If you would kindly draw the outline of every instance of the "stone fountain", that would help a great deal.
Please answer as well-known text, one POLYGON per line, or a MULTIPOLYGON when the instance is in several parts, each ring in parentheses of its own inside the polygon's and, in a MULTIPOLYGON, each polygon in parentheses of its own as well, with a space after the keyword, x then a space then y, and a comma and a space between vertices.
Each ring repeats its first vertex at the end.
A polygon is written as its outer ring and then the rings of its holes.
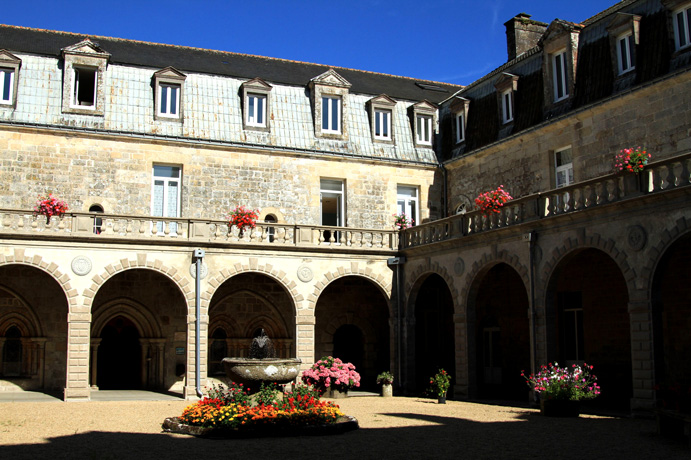
POLYGON ((260 389, 262 383, 271 383, 286 384, 294 380, 298 376, 301 359, 297 358, 276 358, 276 352, 270 339, 263 329, 259 336, 255 337, 252 341, 248 358, 226 357, 222 361, 227 377, 231 380, 250 388, 252 393, 260 389))

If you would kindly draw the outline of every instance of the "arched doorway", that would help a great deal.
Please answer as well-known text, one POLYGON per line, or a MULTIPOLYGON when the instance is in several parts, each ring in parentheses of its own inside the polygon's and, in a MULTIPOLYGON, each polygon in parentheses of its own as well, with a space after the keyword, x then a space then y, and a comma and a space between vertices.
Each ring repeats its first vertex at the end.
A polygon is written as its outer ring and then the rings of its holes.
POLYGON ((12 326, 5 332, 4 339, 4 345, 2 351, 2 377, 20 377, 21 373, 23 350, 20 331, 16 326, 12 326))
POLYGON ((591 248, 575 251, 564 258, 556 267, 549 282, 546 299, 547 360, 565 366, 585 363, 595 366, 594 371, 603 394, 588 404, 596 406, 628 410, 633 393, 630 327, 628 308, 628 292, 626 282, 618 266, 611 257, 600 250, 591 248))
POLYGON ((119 315, 107 322, 101 331, 99 336, 101 340, 98 350, 97 384, 99 388, 104 390, 115 389, 140 389, 142 385, 142 349, 140 341, 140 333, 134 322, 123 316, 119 315))
POLYGON ((316 304, 315 319, 315 361, 325 356, 332 356, 354 364, 361 378, 359 390, 377 391, 376 374, 385 371, 393 371, 390 352, 390 332, 388 300, 378 285, 363 277, 353 275, 339 278, 330 283, 322 292, 316 304))
POLYGON ((688 266, 691 259, 691 234, 686 234, 668 248, 657 265, 652 284, 652 299, 655 360, 655 381, 658 391, 656 396, 659 404, 671 409, 691 410, 691 360, 688 355, 691 348, 691 287, 688 277, 688 266))
POLYGON ((451 293, 445 281, 438 274, 431 274, 422 283, 415 299, 415 391, 421 394, 429 385, 429 378, 434 375, 443 367, 452 377, 449 397, 453 397, 453 386, 455 382, 455 348, 453 310, 453 302, 451 293))
POLYGON ((529 303, 525 285, 516 270, 504 263, 499 263, 480 274, 469 296, 469 343, 475 344, 470 353, 469 362, 472 367, 471 378, 472 396, 489 399, 527 400, 529 390, 521 376, 521 371, 530 368, 530 337, 528 317, 529 303))

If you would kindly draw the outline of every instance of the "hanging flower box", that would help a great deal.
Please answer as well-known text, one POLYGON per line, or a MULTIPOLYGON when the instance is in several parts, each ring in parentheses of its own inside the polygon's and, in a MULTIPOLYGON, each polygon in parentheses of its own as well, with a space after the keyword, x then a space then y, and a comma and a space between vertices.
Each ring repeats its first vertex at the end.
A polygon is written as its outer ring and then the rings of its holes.
POLYGON ((626 148, 619 151, 614 158, 614 168, 615 172, 628 172, 636 174, 642 171, 648 163, 652 155, 644 148, 639 146, 634 148, 626 148))
POLYGON ((250 229, 256 227, 256 222, 258 218, 259 211, 249 209, 244 206, 237 206, 230 214, 228 218, 229 220, 229 228, 234 226, 238 228, 240 236, 242 236, 245 229, 249 228, 250 229))
POLYGON ((64 201, 56 199, 51 193, 46 197, 39 197, 34 208, 34 215, 43 215, 47 217, 46 224, 49 224, 51 217, 55 216, 60 217, 68 210, 68 205, 64 201))
POLYGON ((503 188, 501 184, 497 189, 482 193, 475 199, 475 203, 484 216, 489 216, 494 213, 499 213, 504 204, 513 199, 503 188))

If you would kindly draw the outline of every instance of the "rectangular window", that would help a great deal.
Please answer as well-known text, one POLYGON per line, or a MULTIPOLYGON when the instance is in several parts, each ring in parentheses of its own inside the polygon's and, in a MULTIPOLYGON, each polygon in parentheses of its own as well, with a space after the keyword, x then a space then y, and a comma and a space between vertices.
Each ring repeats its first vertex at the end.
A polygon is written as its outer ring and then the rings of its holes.
MULTIPOLYGON (((151 215, 155 217, 169 217, 176 218, 180 216, 181 178, 181 168, 173 166, 153 165, 152 195, 151 215)), ((164 234, 164 222, 156 222, 157 232, 162 235, 164 234)), ((171 223, 169 227, 171 235, 177 233, 177 223, 171 223)))
POLYGON ((417 144, 432 144, 432 117, 427 115, 416 115, 416 128, 417 144))
POLYGON ((266 126, 266 95, 254 94, 247 94, 247 115, 246 124, 253 126, 266 126))
POLYGON ((691 34, 689 25, 691 24, 691 6, 687 6, 682 9, 674 12, 673 16, 674 20, 673 20, 675 39, 675 45, 677 50, 679 50, 691 46, 691 34))
POLYGON ((567 186, 574 182, 572 155, 571 147, 569 147, 555 152, 555 169, 556 187, 559 188, 567 186))
POLYGON ((455 114, 454 118, 455 140, 456 143, 462 143, 465 139, 465 116, 463 112, 455 114))
POLYGON ((568 97, 568 88, 566 50, 553 55, 552 63, 553 71, 552 79, 554 88, 554 101, 556 102, 564 99, 568 97))
POLYGON ((322 132, 329 133, 334 133, 341 134, 341 97, 325 96, 322 99, 322 132))
POLYGON ((513 121, 513 90, 507 90, 502 93, 502 119, 503 123, 507 123, 513 121))
POLYGON ((159 110, 158 115, 160 116, 177 118, 179 115, 180 95, 181 85, 162 83, 159 86, 159 110))
POLYGON ((418 214, 419 210, 418 203, 418 187, 398 185, 397 188, 397 214, 405 214, 410 219, 411 219, 414 225, 418 223, 418 214))
MULTIPOLYGON (((321 226, 343 227, 345 223, 344 206, 344 182, 340 180, 326 179, 321 179, 320 184, 321 226)), ((324 230, 323 235, 325 242, 333 242, 338 243, 340 239, 340 232, 328 230, 324 230)))
POLYGON ((387 140, 391 140, 391 112, 384 110, 375 110, 374 115, 375 132, 374 135, 375 139, 387 140))
POLYGON ((0 68, 0 103, 8 104, 12 102, 13 98, 14 82, 14 69, 4 68, 0 68))
POLYGON ((97 85, 97 69, 93 68, 82 68, 74 67, 74 73, 71 106, 76 108, 87 109, 95 109, 96 105, 97 85))
POLYGON ((619 76, 634 69, 634 65, 632 60, 633 54, 633 35, 630 33, 617 38, 617 50, 618 70, 619 76))

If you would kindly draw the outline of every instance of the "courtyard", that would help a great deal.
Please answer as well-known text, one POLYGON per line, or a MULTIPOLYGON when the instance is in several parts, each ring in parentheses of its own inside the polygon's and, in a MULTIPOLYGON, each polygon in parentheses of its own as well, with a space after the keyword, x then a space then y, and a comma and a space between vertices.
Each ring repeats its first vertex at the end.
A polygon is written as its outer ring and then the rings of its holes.
POLYGON ((179 415, 189 402, 174 398, 149 401, 116 400, 81 403, 65 403, 56 399, 37 402, 0 402, 0 458, 26 459, 47 458, 119 459, 124 458, 266 458, 271 456, 284 459, 312 457, 366 458, 556 458, 560 459, 593 458, 689 458, 689 448, 682 443, 658 436, 654 419, 609 415, 582 414, 579 418, 548 418, 540 415, 539 410, 523 406, 451 401, 441 405, 430 399, 411 397, 382 398, 368 393, 357 394, 337 401, 343 412, 358 419, 361 429, 340 435, 231 440, 203 439, 161 432, 161 423, 167 417, 179 415))

